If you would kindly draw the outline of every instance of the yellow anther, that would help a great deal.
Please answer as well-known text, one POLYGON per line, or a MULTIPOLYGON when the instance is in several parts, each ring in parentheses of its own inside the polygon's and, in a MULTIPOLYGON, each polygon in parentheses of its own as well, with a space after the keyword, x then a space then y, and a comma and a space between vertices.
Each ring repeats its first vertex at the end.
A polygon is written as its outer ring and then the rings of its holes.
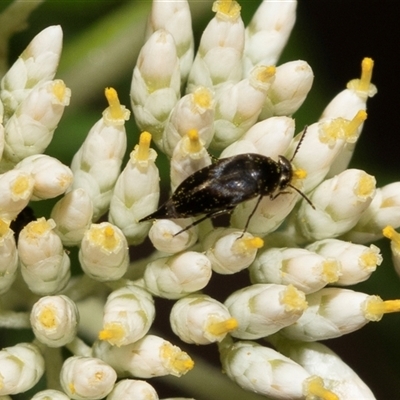
POLYGON ((0 238, 2 238, 8 233, 10 229, 9 227, 9 223, 5 222, 4 220, 0 219, 0 238))
POLYGON ((151 134, 149 132, 145 131, 141 133, 139 141, 137 156, 137 160, 140 161, 144 161, 148 160, 150 147, 151 138, 151 134))
POLYGON ((297 169, 293 170, 293 178, 291 179, 298 180, 302 180, 306 178, 307 176, 307 171, 303 169, 297 169))
POLYGON ((202 143, 201 143, 197 129, 191 129, 187 134, 187 136, 189 140, 189 144, 188 151, 191 153, 197 153, 201 151, 203 147, 202 143))
POLYGON ((105 329, 100 331, 98 335, 99 340, 108 341, 111 343, 116 343, 119 341, 125 336, 126 332, 122 325, 114 323, 110 323, 105 326, 105 329))
POLYGON ((365 92, 369 90, 369 86, 371 82, 372 74, 374 63, 374 61, 370 58, 367 57, 362 60, 362 69, 361 78, 359 82, 359 90, 365 92))
POLYGON ((318 376, 311 376, 306 380, 305 385, 307 398, 311 397, 314 398, 318 398, 324 400, 339 400, 339 397, 334 393, 324 387, 324 383, 322 378, 318 376))
POLYGON ((255 71, 256 76, 255 76, 258 81, 263 82, 267 82, 275 75, 276 71, 276 67, 274 66, 259 66, 261 67, 257 67, 255 71))
POLYGON ((240 255, 244 255, 247 253, 260 248, 263 247, 264 243, 263 239, 262 239, 258 237, 242 237, 234 242, 232 247, 232 251, 237 254, 240 255))
POLYGON ((236 319, 234 318, 229 318, 229 319, 222 321, 218 322, 214 322, 208 325, 207 327, 207 331, 212 335, 217 336, 221 336, 226 334, 234 330, 238 327, 238 323, 236 319))
POLYGON ((100 247, 108 252, 115 251, 119 246, 121 242, 117 235, 116 235, 113 227, 109 225, 104 226, 98 225, 92 225, 90 232, 90 239, 92 243, 100 247))
POLYGON ((367 300, 365 301, 363 309, 365 318, 371 321, 378 321, 382 318, 384 314, 396 312, 400 312, 400 300, 390 300, 384 301, 378 296, 369 296, 367 300))
POLYGON ((358 130, 361 125, 367 118, 367 114, 365 110, 359 110, 355 116, 351 121, 349 121, 347 125, 344 125, 343 133, 345 138, 348 143, 355 143, 359 136, 359 134, 358 130))
POLYGON ((360 79, 354 79, 348 82, 347 87, 348 89, 353 90, 357 92, 361 95, 362 94, 371 97, 375 95, 377 91, 376 87, 371 82, 373 67, 375 62, 370 58, 364 58, 361 65, 362 69, 361 75, 360 79))

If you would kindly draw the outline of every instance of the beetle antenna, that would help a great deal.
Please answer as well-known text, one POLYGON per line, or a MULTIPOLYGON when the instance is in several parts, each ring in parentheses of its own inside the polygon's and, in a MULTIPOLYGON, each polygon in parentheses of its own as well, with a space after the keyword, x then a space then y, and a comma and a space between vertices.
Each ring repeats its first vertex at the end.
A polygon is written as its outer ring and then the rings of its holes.
POLYGON ((303 197, 314 210, 316 209, 314 205, 310 199, 300 190, 293 185, 289 184, 288 185, 288 186, 295 190, 298 193, 303 197))
POLYGON ((304 128, 303 134, 302 134, 300 139, 299 142, 296 147, 293 155, 290 160, 291 163, 295 157, 306 134, 308 126, 306 125, 304 128))

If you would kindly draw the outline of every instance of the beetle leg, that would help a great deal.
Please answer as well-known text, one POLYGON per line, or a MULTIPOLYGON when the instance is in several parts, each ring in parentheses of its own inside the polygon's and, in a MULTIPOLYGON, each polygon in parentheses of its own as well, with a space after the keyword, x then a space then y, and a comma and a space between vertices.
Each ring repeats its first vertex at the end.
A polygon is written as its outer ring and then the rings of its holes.
POLYGON ((257 200, 256 204, 248 218, 245 226, 242 233, 238 239, 242 238, 245 232, 246 232, 251 219, 259 205, 261 200, 263 197, 264 196, 260 195, 257 200))
POLYGON ((174 236, 176 236, 185 231, 197 225, 201 222, 209 218, 215 217, 220 215, 228 213, 232 211, 234 207, 231 207, 213 212, 207 214, 195 221, 194 222, 173 235, 174 236))

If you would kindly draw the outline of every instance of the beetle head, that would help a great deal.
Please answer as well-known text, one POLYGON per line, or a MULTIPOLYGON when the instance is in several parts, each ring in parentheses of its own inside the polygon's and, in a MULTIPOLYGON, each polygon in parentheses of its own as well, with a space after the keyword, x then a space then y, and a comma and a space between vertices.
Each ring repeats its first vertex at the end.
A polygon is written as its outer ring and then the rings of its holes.
POLYGON ((285 157, 283 156, 279 156, 278 163, 280 167, 281 171, 281 173, 279 181, 279 191, 282 191, 288 187, 293 177, 293 168, 290 161, 285 157))

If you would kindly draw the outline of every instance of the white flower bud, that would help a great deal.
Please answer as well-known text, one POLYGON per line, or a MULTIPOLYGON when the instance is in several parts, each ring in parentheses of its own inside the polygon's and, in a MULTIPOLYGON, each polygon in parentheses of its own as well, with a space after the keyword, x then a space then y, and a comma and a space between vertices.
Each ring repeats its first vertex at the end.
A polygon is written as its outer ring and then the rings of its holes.
POLYGON ((22 393, 33 387, 39 380, 42 376, 45 368, 44 359, 36 345, 28 343, 20 343, 14 346, 3 348, 0 352, 0 396, 22 393))
POLYGON ((295 128, 295 124, 293 119, 285 116, 281 116, 277 117, 272 117, 259 122, 254 125, 244 134, 242 138, 225 148, 222 152, 220 158, 224 158, 240 154, 251 153, 255 153, 270 157, 275 160, 277 160, 279 155, 284 154, 288 148, 293 136, 295 128))
POLYGON ((293 139, 288 153, 292 155, 296 148, 297 152, 293 162, 297 169, 305 170, 308 173, 303 182, 303 189, 306 193, 315 188, 318 184, 322 182, 329 170, 332 163, 339 153, 343 148, 345 143, 344 138, 345 134, 343 133, 348 124, 347 120, 337 119, 339 120, 328 120, 323 122, 315 123, 307 127, 306 132, 302 131, 293 139), (299 148, 298 145, 300 140, 303 140, 299 148))
POLYGON ((63 114, 65 106, 68 106, 71 93, 62 80, 54 80, 45 82, 35 87, 22 102, 5 125, 5 145, 2 163, 4 168, 10 168, 28 156, 36 154, 43 153, 53 138, 53 134, 63 114))
POLYGON ((155 151, 149 148, 151 136, 148 132, 143 132, 140 137, 139 143, 131 153, 129 161, 117 180, 111 200, 109 214, 109 221, 119 227, 127 238, 129 244, 139 244, 146 238, 150 223, 137 223, 140 219, 154 211, 157 207, 159 199, 159 173, 155 163, 157 155, 155 151))
POLYGON ((16 61, 2 78, 0 86, 0 97, 5 106, 7 119, 12 115, 18 106, 26 97, 33 88, 42 83, 53 79, 55 75, 61 53, 63 32, 60 25, 47 27, 35 36, 27 47, 16 61))
POLYGON ((187 87, 187 92, 192 92, 198 86, 213 87, 216 89, 228 83, 237 83, 242 77, 242 57, 244 46, 244 25, 240 15, 240 5, 235 1, 215 1, 213 5, 213 11, 217 13, 204 30, 200 42, 199 47, 189 75, 187 87))
POLYGON ((40 218, 31 222, 24 227, 20 233, 18 244, 18 250, 21 266, 22 277, 32 292, 42 295, 48 295, 56 293, 63 289, 69 281, 70 275, 70 260, 63 248, 61 240, 57 234, 53 231, 55 224, 51 219, 40 218))
POLYGON ((283 328, 281 332, 287 337, 294 340, 309 341, 324 340, 341 336, 359 329, 371 321, 379 321, 385 313, 396 312, 400 310, 400 300, 384 301, 379 296, 373 296, 363 293, 341 288, 324 288, 319 291, 311 294, 307 296, 308 308, 298 320, 295 324, 283 328))
MULTIPOLYGON (((314 382, 314 387, 320 394, 328 392, 323 386, 321 381, 316 377, 312 376, 301 366, 287 357, 270 348, 264 347, 254 342, 248 341, 240 341, 233 343, 228 342, 220 344, 220 356, 223 369, 230 379, 246 390, 260 394, 272 399, 283 399, 300 400, 305 399, 307 395, 314 396, 310 388, 314 382)), ((335 400, 339 399, 331 392, 329 392, 330 396, 323 397, 335 400)))
MULTIPOLYGON (((365 113, 368 97, 373 97, 377 92, 377 88, 371 82, 374 61, 370 58, 364 58, 361 65, 362 71, 360 79, 354 79, 347 83, 347 88, 338 94, 328 105, 322 114, 321 119, 342 117, 351 120, 361 110, 365 113)), ((355 149, 355 143, 361 133, 363 126, 361 122, 357 129, 356 138, 353 142, 347 143, 344 150, 335 161, 330 170, 329 176, 333 176, 347 168, 355 149)))
POLYGON ((396 228, 400 226, 400 182, 394 182, 376 190, 374 198, 368 207, 361 216, 357 223, 347 234, 342 237, 346 240, 358 243, 367 243, 382 238, 382 229, 388 225, 391 225, 396 228))
POLYGON ((54 206, 51 212, 51 217, 56 223, 55 231, 60 237, 65 246, 74 246, 80 244, 81 241, 85 233, 89 228, 92 222, 93 210, 93 204, 91 199, 85 190, 80 188, 71 191, 59 200, 54 206))
POLYGON ((210 260, 204 255, 200 253, 192 251, 188 251, 174 256, 158 259, 149 263, 146 267, 144 275, 144 279, 145 287, 154 295, 170 299, 177 299, 202 289, 207 285, 211 277, 212 272, 210 260))
POLYGON ((296 60, 281 65, 276 68, 275 78, 268 92, 265 103, 260 115, 260 119, 265 119, 275 115, 285 115, 290 116, 300 108, 312 86, 314 74, 311 68, 307 62, 300 60, 296 60))
POLYGON ((42 200, 56 197, 64 193, 72 183, 73 179, 73 175, 70 169, 55 158, 42 154, 27 157, 15 166, 16 169, 30 173, 34 180, 34 185, 33 189, 32 200, 42 200))
MULTIPOLYGON (((256 236, 262 237, 275 230, 280 226, 295 206, 299 195, 293 191, 289 192, 286 192, 273 199, 268 196, 262 198, 250 220, 247 231, 256 236)), ((239 204, 234 210, 232 214, 231 221, 232 226, 239 229, 244 229, 249 217, 253 212, 258 200, 258 197, 239 204)))
POLYGON ((170 254, 175 254, 185 250, 195 244, 198 238, 197 230, 191 228, 177 235, 176 234, 189 224, 188 219, 177 219, 173 220, 159 219, 154 222, 149 232, 149 237, 153 245, 158 250, 170 254))
POLYGON ((34 184, 34 180, 30 174, 26 172, 18 170, 13 170, 3 173, 5 174, 0 174, 0 218, 7 220, 14 220, 20 212, 26 207, 30 200, 33 192, 34 184))
POLYGON ((183 341, 187 343, 200 345, 209 344, 214 342, 223 340, 227 334, 237 328, 238 325, 236 320, 232 318, 227 308, 216 300, 208 296, 204 295, 194 294, 185 297, 177 301, 171 309, 170 319, 171 327, 175 334, 183 341))
POLYGON ((157 393, 151 385, 145 381, 130 379, 126 379, 118 382, 114 387, 105 400, 159 400, 157 393))
POLYGON ((33 306, 31 311, 30 320, 34 334, 39 341, 50 347, 60 347, 72 341, 76 336, 79 319, 79 315, 78 310, 74 302, 66 296, 61 295, 59 296, 46 296, 39 299, 33 306))
POLYGON ((270 248, 259 253, 249 270, 252 283, 271 283, 287 285, 291 284, 306 294, 314 292, 326 286, 326 284, 336 282, 341 274, 341 263, 332 258, 328 258, 305 249, 297 248, 270 248))
POLYGON ((90 357, 74 356, 68 358, 63 365, 60 374, 60 382, 63 389, 66 394, 73 399, 78 400, 91 400, 100 399, 108 395, 112 390, 117 378, 116 373, 113 368, 100 359, 90 357))
POLYGON ((153 33, 141 49, 133 74, 130 93, 132 110, 137 124, 141 130, 150 132, 154 137, 154 142, 159 143, 168 116, 180 97, 180 69, 176 46, 173 36, 163 28, 153 33))
POLYGON ((125 121, 129 119, 130 112, 120 104, 116 91, 111 88, 106 88, 105 93, 109 106, 104 110, 102 118, 92 127, 84 142, 74 157, 71 164, 71 168, 74 173, 74 181, 70 190, 81 188, 85 189, 91 198, 93 203, 93 220, 95 221, 105 213, 109 206, 114 186, 120 173, 120 168, 126 149, 126 143, 125 121))
POLYGON ((151 34, 158 30, 163 29, 169 32, 173 37, 176 44, 177 55, 179 58, 180 64, 181 82, 185 83, 193 61, 194 49, 194 41, 191 20, 191 15, 189 5, 187 1, 172 2, 168 0, 160 0, 152 3, 152 8, 147 27, 146 37, 148 38, 151 34))
POLYGON ((9 227, 9 224, 0 219, 0 295, 6 293, 11 286, 15 279, 17 275, 18 260, 18 256, 16 244, 13 232, 9 227))
POLYGON ((104 307, 103 325, 103 329, 99 334, 99 340, 105 340, 112 345, 121 346, 135 342, 140 339, 148 332, 155 317, 155 311, 154 302, 151 295, 145 290, 135 285, 130 285, 114 291, 108 296, 107 301, 104 307))
POLYGON ((243 136, 246 131, 256 122, 265 101, 268 90, 274 81, 276 68, 273 66, 256 66, 251 72, 249 77, 235 84, 226 84, 217 92, 216 99, 214 128, 215 130, 211 147, 220 150, 231 144, 243 136))
POLYGON ((199 137, 204 146, 207 148, 211 142, 214 132, 214 122, 215 104, 212 91, 205 87, 196 87, 193 92, 186 95, 179 100, 171 112, 164 130, 162 138, 162 142, 156 142, 159 147, 168 155, 172 156, 175 149, 179 141, 193 130, 197 131, 199 137))
POLYGON ((376 246, 372 244, 370 247, 334 239, 327 239, 315 242, 307 247, 308 249, 317 253, 321 256, 337 260, 341 264, 340 275, 338 279, 335 283, 337 285, 352 285, 367 280, 376 269, 376 267, 380 265, 383 259, 380 253, 380 249, 376 246))
POLYGON ((347 232, 355 226, 363 213, 369 206, 375 194, 375 178, 361 170, 351 169, 344 171, 333 178, 326 180, 317 187, 311 195, 310 199, 314 205, 315 209, 310 206, 307 202, 303 201, 298 212, 297 219, 297 229, 303 236, 309 240, 318 240, 330 237, 337 237, 347 232))
POLYGON ((180 140, 175 148, 170 163, 170 168, 171 188, 174 192, 178 186, 187 178, 195 172, 211 164, 212 162, 211 157, 205 148, 196 130, 190 130, 187 135, 180 140))
POLYGON ((185 374, 193 368, 194 364, 189 355, 167 341, 159 337, 152 335, 147 335, 136 342, 128 345, 119 347, 110 345, 106 342, 95 342, 93 348, 94 354, 109 363, 117 372, 119 376, 126 376, 127 374, 139 378, 148 378, 167 375, 180 376, 185 374))
POLYGON ((296 289, 293 285, 261 284, 257 284, 243 288, 233 293, 226 299, 225 304, 231 314, 238 322, 238 328, 230 334, 231 336, 243 339, 256 339, 270 335, 285 327, 294 323, 300 318, 307 306, 304 293, 296 289))
POLYGON ((296 19, 296 13, 297 1, 273 1, 267 0, 262 2, 256 11, 245 31, 245 46, 243 59, 244 71, 246 76, 253 66, 262 64, 267 65, 276 65, 282 51, 283 51, 293 27, 296 19))
POLYGON ((248 267, 254 260, 258 249, 262 247, 264 243, 262 239, 247 233, 233 229, 221 229, 214 230, 206 236, 203 242, 203 248, 206 249, 206 255, 211 261, 213 271, 222 274, 231 274, 236 273, 248 267))
POLYGON ((313 342, 309 343, 288 340, 280 336, 273 336, 272 338, 268 338, 277 350, 298 363, 311 374, 321 376, 327 389, 333 390, 340 399, 356 399, 375 400, 373 393, 352 369, 336 354, 326 346, 320 343, 313 342))
POLYGON ((118 227, 114 226, 108 222, 104 222, 99 224, 92 224, 89 230, 86 231, 82 240, 79 252, 79 258, 81 266, 84 272, 92 278, 101 281, 118 280, 126 273, 129 263, 129 253, 128 244, 123 233, 118 227))
POLYGON ((48 389, 49 390, 44 390, 37 393, 30 399, 32 400, 70 400, 68 396, 64 393, 60 391, 56 390, 48 389))

